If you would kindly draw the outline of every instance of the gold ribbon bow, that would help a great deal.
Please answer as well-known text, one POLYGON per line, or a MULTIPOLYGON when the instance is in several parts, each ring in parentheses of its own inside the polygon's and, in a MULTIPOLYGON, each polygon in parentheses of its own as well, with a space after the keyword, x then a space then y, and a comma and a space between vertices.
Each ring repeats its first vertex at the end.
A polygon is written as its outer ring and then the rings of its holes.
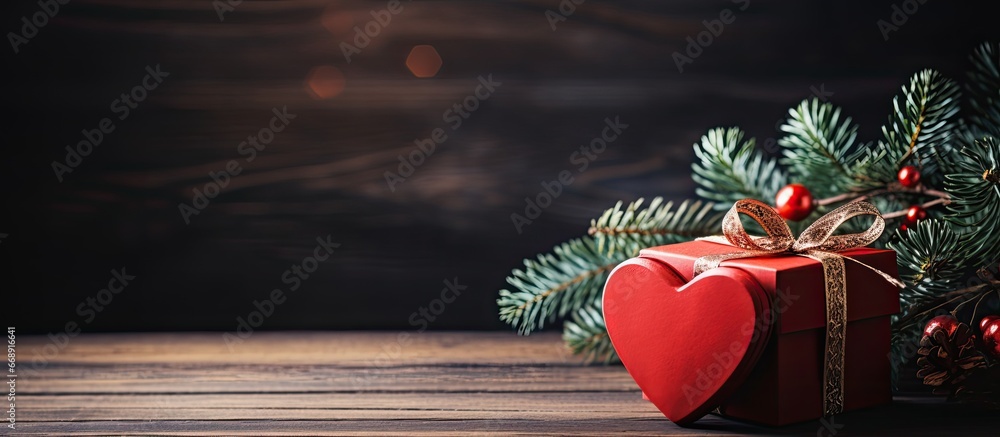
POLYGON ((710 237, 701 239, 723 244, 729 244, 744 250, 737 252, 704 256, 697 259, 694 266, 694 276, 719 266, 721 262, 730 259, 769 256, 796 255, 815 259, 822 264, 825 280, 826 312, 827 316, 826 331, 823 405, 825 416, 843 412, 844 392, 844 356, 847 322, 846 274, 844 260, 849 259, 875 272, 897 287, 905 287, 902 282, 879 270, 853 259, 844 257, 836 252, 865 246, 877 240, 886 226, 880 212, 873 204, 863 201, 855 201, 837 208, 820 218, 804 230, 796 240, 789 227, 771 206, 753 199, 745 199, 736 202, 725 216, 722 223, 724 238, 710 237), (864 215, 874 216, 873 224, 865 231, 855 234, 833 235, 837 228, 849 219, 864 215), (745 214, 761 225, 767 235, 763 237, 753 237, 746 232, 740 219, 739 214, 745 214))

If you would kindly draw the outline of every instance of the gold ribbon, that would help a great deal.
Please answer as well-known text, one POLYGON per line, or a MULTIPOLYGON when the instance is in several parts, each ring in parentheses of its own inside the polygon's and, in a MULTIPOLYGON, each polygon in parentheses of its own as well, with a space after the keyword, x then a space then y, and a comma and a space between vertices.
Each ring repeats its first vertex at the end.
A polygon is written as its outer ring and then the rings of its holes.
POLYGON ((782 217, 769 205, 753 199, 745 199, 736 202, 725 216, 722 223, 724 238, 710 237, 701 239, 723 244, 730 244, 744 250, 738 252, 710 255, 698 258, 694 265, 694 276, 719 266, 721 262, 730 259, 773 256, 796 255, 815 259, 822 264, 824 275, 827 320, 826 327, 823 409, 826 416, 843 412, 844 392, 844 356, 847 322, 847 305, 845 259, 853 261, 875 272, 891 283, 902 288, 904 284, 886 273, 851 258, 845 257, 836 252, 865 246, 877 240, 885 228, 885 222, 877 208, 869 202, 855 201, 836 208, 813 223, 796 239, 782 217), (849 219, 864 215, 874 216, 873 224, 866 230, 855 234, 833 235, 837 228, 849 219), (739 214, 745 214, 762 226, 767 235, 762 237, 750 236, 744 228, 739 214))

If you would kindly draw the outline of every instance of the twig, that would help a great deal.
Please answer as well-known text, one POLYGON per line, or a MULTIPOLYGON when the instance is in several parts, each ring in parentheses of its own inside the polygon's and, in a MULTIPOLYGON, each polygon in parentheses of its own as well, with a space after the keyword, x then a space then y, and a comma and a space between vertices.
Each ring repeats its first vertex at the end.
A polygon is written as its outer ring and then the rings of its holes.
MULTIPOLYGON (((951 200, 940 198, 921 204, 920 206, 925 209, 932 207, 939 204, 948 204, 951 200)), ((883 214, 883 219, 891 219, 901 217, 907 215, 908 209, 897 211, 890 213, 883 214)))
POLYGON ((948 305, 961 298, 965 297, 970 300, 975 298, 975 296, 968 298, 967 294, 972 294, 987 291, 992 291, 1000 286, 1000 281, 992 281, 988 283, 980 284, 962 289, 952 291, 926 304, 922 308, 918 306, 911 307, 907 309, 909 314, 897 320, 896 325, 902 327, 930 312, 948 305))
MULTIPOLYGON (((846 201, 851 202, 864 200, 884 194, 895 193, 906 193, 918 195, 922 195, 934 197, 935 199, 919 205, 925 209, 941 204, 946 205, 951 202, 951 197, 948 193, 938 190, 925 188, 922 184, 915 188, 907 188, 897 183, 893 183, 881 188, 874 189, 866 192, 856 192, 846 193, 814 201, 815 206, 823 206, 846 201)), ((890 219, 906 216, 907 210, 902 210, 889 213, 883 214, 883 218, 890 219)))

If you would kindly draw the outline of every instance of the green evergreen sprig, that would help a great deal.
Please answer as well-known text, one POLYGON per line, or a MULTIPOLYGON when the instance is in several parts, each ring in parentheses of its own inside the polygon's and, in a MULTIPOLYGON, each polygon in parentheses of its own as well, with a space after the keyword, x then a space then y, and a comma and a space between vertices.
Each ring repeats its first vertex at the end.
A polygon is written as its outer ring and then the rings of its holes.
MULTIPOLYGON (((915 73, 892 101, 890 120, 882 129, 883 138, 873 143, 860 143, 857 138, 858 127, 835 106, 815 99, 805 100, 789 111, 789 119, 780 129, 786 134, 777 142, 783 149, 781 160, 769 159, 755 149, 754 141, 737 128, 713 128, 693 146, 697 160, 691 169, 701 201, 691 200, 677 204, 655 197, 647 206, 642 199, 626 205, 621 201, 591 222, 589 236, 558 245, 552 253, 525 261, 525 270, 515 270, 508 279, 512 289, 499 292, 500 318, 525 334, 565 318, 563 337, 571 349, 589 361, 611 362, 617 360, 600 310, 602 287, 611 269, 641 249, 719 232, 720 212, 742 197, 770 201, 778 189, 788 182, 803 183, 819 198, 830 200, 817 209, 821 211, 863 194, 884 211, 898 211, 913 204, 948 205, 930 212, 930 218, 902 232, 886 232, 875 246, 884 244, 896 251, 901 277, 908 287, 900 292, 903 313, 892 320, 892 368, 895 373, 908 358, 927 318, 941 310, 959 311, 971 302, 980 303, 991 293, 1000 293, 1000 280, 980 278, 979 285, 969 286, 977 271, 996 266, 1000 254, 1000 124, 1000 44, 984 44, 975 51, 966 91, 972 112, 959 119, 959 88, 953 81, 930 69, 915 73), (903 190, 895 177, 902 165, 918 165, 924 186, 903 190)), ((889 226, 899 226, 899 219, 890 219, 889 226)))
POLYGON ((908 86, 903 86, 902 93, 893 98, 893 110, 888 124, 883 127, 883 133, 890 150, 903 154, 896 163, 898 167, 909 164, 916 164, 926 176, 926 182, 938 184, 941 179, 937 169, 946 169, 955 151, 951 143, 956 120, 955 116, 959 110, 959 89, 955 82, 942 76, 938 71, 927 69, 912 75, 908 86))
POLYGON ((789 168, 790 178, 797 181, 816 180, 825 182, 811 187, 814 196, 827 197, 849 190, 855 184, 855 179, 865 177, 856 175, 853 164, 864 156, 855 146, 858 128, 849 117, 841 117, 841 110, 828 103, 823 103, 817 98, 802 101, 796 108, 789 111, 790 117, 780 129, 788 134, 777 142, 784 148, 781 163, 789 168))
POLYGON ((628 258, 623 254, 607 255, 600 252, 591 236, 568 241, 555 247, 552 254, 538 255, 536 259, 528 259, 524 261, 525 268, 513 271, 507 281, 516 291, 500 290, 498 302, 501 320, 517 328, 518 332, 525 335, 544 326, 598 299, 609 272, 618 264, 628 258))
POLYGON ((915 226, 903 231, 897 231, 897 240, 889 243, 889 247, 897 252, 897 263, 900 270, 900 277, 907 286, 901 293, 901 304, 903 308, 915 307, 958 287, 967 270, 967 258, 962 239, 946 221, 935 219, 921 221, 915 226))
POLYGON ((596 219, 592 220, 589 232, 597 242, 599 251, 605 252, 609 255, 623 253, 629 256, 636 256, 640 249, 688 240, 698 237, 719 233, 722 214, 716 211, 715 205, 709 202, 685 200, 675 207, 673 202, 664 202, 662 198, 656 197, 643 209, 644 199, 640 199, 623 208, 623 203, 619 202, 596 219))
POLYGON ((754 138, 744 139, 744 131, 735 128, 716 128, 709 131, 693 146, 697 160, 692 167, 692 178, 697 184, 696 195, 714 202, 717 210, 725 211, 737 200, 749 198, 765 201, 771 201, 779 189, 786 184, 785 174, 777 165, 776 160, 765 158, 761 152, 755 150, 755 142, 754 138))
POLYGON ((980 138, 984 136, 992 136, 1000 139, 1000 48, 997 44, 985 43, 976 49, 970 58, 973 67, 968 74, 969 79, 965 87, 967 92, 972 113, 968 118, 973 138, 980 138))
POLYGON ((955 171, 946 175, 946 191, 953 197, 949 207, 952 221, 966 230, 967 234, 963 240, 970 257, 988 257, 988 261, 997 261, 1000 257, 1000 169, 997 164, 1000 160, 1000 142, 990 136, 978 141, 974 145, 963 148, 955 165, 955 171))
POLYGON ((564 327, 563 339, 572 352, 583 357, 586 362, 593 362, 598 361, 606 363, 618 361, 618 357, 610 340, 600 308, 600 299, 593 304, 580 308, 572 314, 571 320, 565 322, 564 327))

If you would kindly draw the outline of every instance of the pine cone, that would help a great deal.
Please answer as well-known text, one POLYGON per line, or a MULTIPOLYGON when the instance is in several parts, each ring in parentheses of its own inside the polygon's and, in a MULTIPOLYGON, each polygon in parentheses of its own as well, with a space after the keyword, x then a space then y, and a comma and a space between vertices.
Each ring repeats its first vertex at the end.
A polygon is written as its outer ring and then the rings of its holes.
POLYGON ((975 371, 986 367, 986 361, 982 354, 976 349, 973 335, 969 326, 963 323, 959 323, 950 335, 945 327, 937 327, 921 339, 918 351, 920 358, 916 362, 920 368, 917 373, 917 378, 922 378, 925 385, 932 386, 935 394, 952 396, 963 390, 966 379, 975 371))

